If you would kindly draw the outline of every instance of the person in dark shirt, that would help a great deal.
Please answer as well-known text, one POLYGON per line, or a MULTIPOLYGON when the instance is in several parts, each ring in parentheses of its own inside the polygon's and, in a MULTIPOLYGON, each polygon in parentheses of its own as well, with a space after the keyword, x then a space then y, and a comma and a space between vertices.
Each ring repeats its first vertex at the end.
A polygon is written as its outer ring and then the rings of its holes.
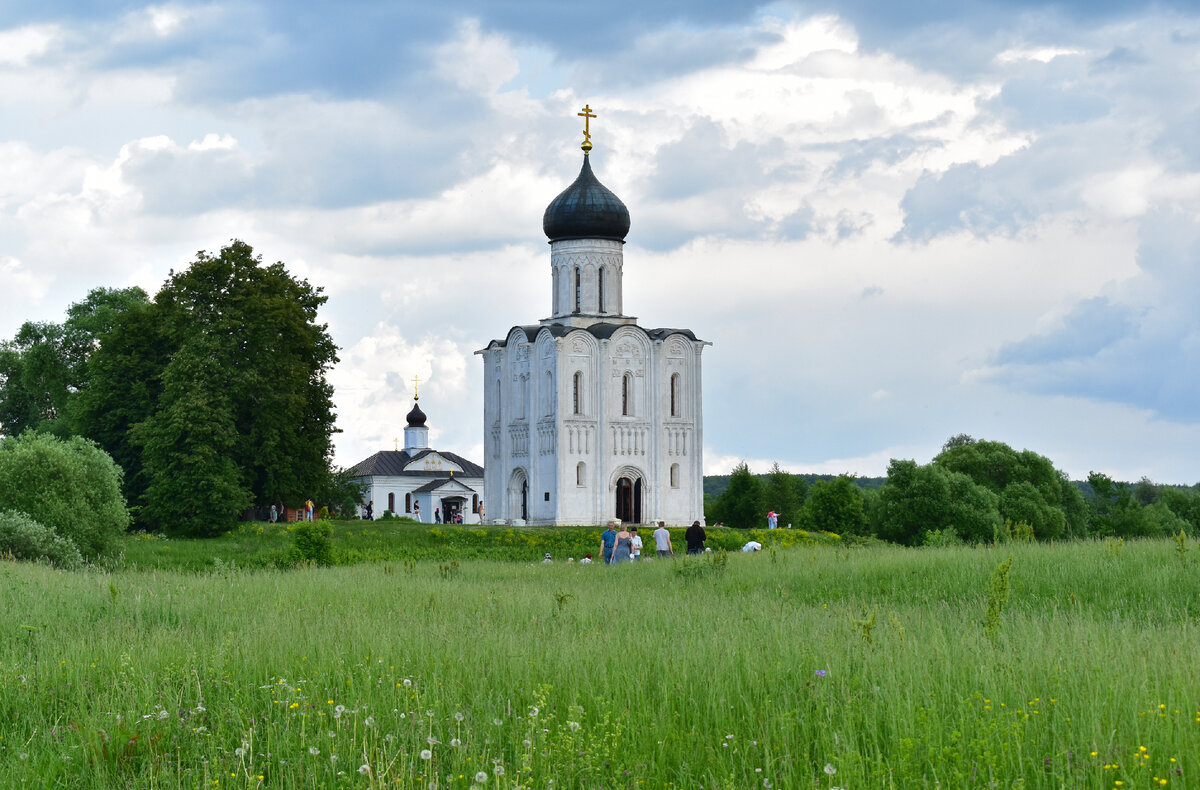
POLYGON ((697 519, 685 532, 686 549, 688 554, 701 554, 704 550, 704 545, 707 535, 697 519))
POLYGON ((605 564, 610 564, 612 560, 618 532, 614 529, 615 523, 610 521, 602 534, 601 555, 605 564))

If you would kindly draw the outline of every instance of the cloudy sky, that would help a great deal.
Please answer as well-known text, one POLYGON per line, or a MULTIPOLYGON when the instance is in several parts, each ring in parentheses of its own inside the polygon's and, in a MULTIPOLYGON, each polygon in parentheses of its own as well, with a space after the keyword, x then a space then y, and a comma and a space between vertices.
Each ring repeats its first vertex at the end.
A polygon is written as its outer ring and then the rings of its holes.
POLYGON ((0 337, 11 337, 23 320, 56 320, 94 286, 159 288, 169 271, 238 237, 326 291, 325 319, 342 355, 332 375, 339 417, 337 460, 345 466, 393 445, 418 376, 435 446, 482 460, 481 348, 515 324, 536 322, 550 311, 549 251, 540 226, 545 205, 578 174, 581 106, 595 109, 593 168, 630 208, 632 227, 625 250, 625 307, 645 326, 687 327, 715 345, 704 352, 706 470, 724 473, 739 457, 764 470, 774 460, 791 470, 882 474, 893 456, 928 461, 950 435, 964 433, 1042 452, 1075 478, 1097 469, 1127 480, 1200 481, 1200 13, 1192 3, 1077 2, 1049 4, 1012 0, 774 3, 696 1, 286 2, 138 3, 44 0, 0 9, 0 337))

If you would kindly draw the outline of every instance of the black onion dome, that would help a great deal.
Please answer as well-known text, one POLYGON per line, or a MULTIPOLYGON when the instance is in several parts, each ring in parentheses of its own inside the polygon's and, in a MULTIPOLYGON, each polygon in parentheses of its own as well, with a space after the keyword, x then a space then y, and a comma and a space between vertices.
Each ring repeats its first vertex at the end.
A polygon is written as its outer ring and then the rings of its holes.
POLYGON ((425 414, 414 401, 414 406, 407 416, 407 423, 409 427, 424 427, 427 419, 425 414))
POLYGON ((597 180, 590 166, 589 158, 585 155, 582 168, 576 180, 549 204, 543 216, 543 229, 550 241, 577 239, 609 239, 623 242, 630 228, 630 218, 628 210, 621 200, 597 180))

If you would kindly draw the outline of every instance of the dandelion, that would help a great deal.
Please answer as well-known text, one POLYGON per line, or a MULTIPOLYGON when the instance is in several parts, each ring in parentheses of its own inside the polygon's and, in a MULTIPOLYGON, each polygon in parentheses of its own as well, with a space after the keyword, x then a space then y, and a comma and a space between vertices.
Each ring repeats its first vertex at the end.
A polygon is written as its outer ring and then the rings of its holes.
POLYGON ((368 716, 364 722, 364 726, 371 727, 375 725, 375 721, 373 716, 368 716))
POLYGON ((456 712, 454 715, 454 719, 458 722, 462 722, 466 716, 461 712, 456 712))
POLYGON ((461 746, 461 740, 457 738, 452 738, 449 742, 449 746, 456 748, 461 746))
POLYGON ((569 721, 568 724, 569 729, 573 732, 575 732, 579 730, 581 726, 579 722, 575 721, 569 721))
POLYGON ((431 745, 436 745, 441 742, 433 736, 429 736, 426 740, 427 744, 433 746, 431 745))
POLYGON ((501 777, 505 775, 505 770, 503 765, 495 765, 493 770, 493 774, 497 777, 501 777))
POLYGON ((169 711, 164 709, 159 712, 157 716, 157 720, 164 720, 170 716, 169 711))
POLYGON ((338 755, 334 754, 333 754, 331 755, 330 756, 330 761, 335 763, 339 760, 338 755))
POLYGON ((320 755, 320 749, 314 746, 313 747, 309 747, 308 751, 310 755, 315 756, 320 755))
POLYGON ((430 749, 425 749, 420 752, 420 758, 423 760, 428 760, 432 758, 432 753, 430 749))
POLYGON ((832 776, 836 774, 836 768, 831 764, 827 763, 824 767, 824 771, 827 775, 832 776))
POLYGON ((346 710, 344 705, 338 704, 334 709, 334 718, 340 718, 346 710))
POLYGON ((406 687, 411 687, 412 683, 411 679, 405 678, 403 681, 403 686, 406 687))
POLYGON ((240 747, 234 750, 234 756, 239 758, 243 756, 245 752, 245 748, 240 747))
POLYGON ((364 776, 370 774, 370 770, 369 765, 364 764, 358 768, 358 773, 364 776))
POLYGON ((503 720, 499 718, 495 718, 492 723, 496 726, 500 726, 503 724, 503 720))
POLYGON ((485 783, 488 779, 488 774, 484 771, 478 771, 473 780, 478 783, 485 783))

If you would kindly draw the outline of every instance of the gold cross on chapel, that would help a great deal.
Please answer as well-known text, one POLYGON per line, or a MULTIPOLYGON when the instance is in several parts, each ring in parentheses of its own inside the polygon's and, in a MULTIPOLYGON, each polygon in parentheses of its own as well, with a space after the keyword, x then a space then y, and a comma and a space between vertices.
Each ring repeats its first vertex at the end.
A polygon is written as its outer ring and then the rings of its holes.
POLYGON ((590 141, 590 119, 598 117, 590 110, 590 105, 585 105, 582 112, 577 113, 578 116, 585 118, 585 128, 583 131, 585 138, 581 146, 586 156, 593 146, 590 141))
POLYGON ((414 400, 419 400, 419 386, 420 380, 418 376, 413 376, 414 388, 414 400))

